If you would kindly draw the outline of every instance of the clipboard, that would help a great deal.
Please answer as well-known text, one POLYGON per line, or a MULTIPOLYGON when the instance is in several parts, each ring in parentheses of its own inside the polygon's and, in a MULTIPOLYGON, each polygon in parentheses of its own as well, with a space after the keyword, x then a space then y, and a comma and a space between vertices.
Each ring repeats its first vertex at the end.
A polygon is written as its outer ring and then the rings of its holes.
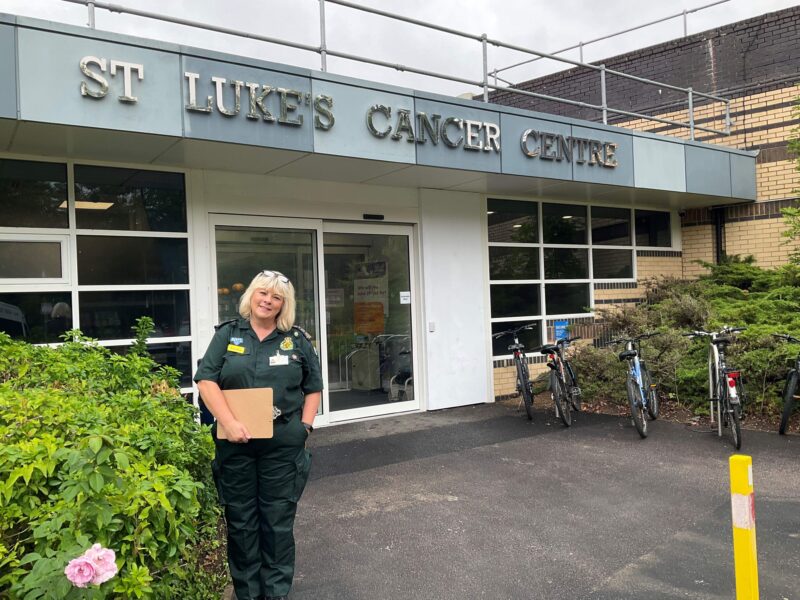
MULTIPOLYGON (((273 388, 251 388, 249 389, 223 390, 223 394, 228 405, 235 418, 246 426, 252 439, 273 438, 273 388)), ((227 432, 218 421, 217 426, 217 439, 228 440, 227 432)))

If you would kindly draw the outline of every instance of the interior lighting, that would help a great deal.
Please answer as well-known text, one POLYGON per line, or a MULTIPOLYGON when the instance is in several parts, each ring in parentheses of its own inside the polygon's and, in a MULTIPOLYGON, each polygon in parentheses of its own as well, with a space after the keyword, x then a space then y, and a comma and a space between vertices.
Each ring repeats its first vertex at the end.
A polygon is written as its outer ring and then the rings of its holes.
MULTIPOLYGON (((86 201, 76 200, 75 205, 76 209, 102 210, 106 210, 112 207, 115 204, 112 202, 100 202, 86 201)), ((59 208, 67 209, 67 201, 63 201, 59 206, 59 208)))

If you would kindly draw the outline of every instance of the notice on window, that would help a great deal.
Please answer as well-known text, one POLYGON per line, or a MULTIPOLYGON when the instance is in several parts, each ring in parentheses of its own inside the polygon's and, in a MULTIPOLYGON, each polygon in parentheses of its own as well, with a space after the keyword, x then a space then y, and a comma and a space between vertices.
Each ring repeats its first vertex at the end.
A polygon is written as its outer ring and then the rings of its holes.
POLYGON ((399 294, 399 300, 401 305, 406 305, 411 304, 411 292, 409 291, 401 291, 399 294))

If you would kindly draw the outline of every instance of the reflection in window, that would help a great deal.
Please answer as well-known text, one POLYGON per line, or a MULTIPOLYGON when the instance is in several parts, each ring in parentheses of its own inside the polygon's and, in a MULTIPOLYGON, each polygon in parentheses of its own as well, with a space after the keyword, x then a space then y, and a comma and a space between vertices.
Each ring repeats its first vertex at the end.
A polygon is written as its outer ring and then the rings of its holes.
POLYGON ((620 249, 593 249, 593 274, 595 279, 612 279, 633 278, 633 254, 632 250, 620 249))
POLYGON ((506 280, 539 279, 539 248, 489 246, 490 280, 506 280))
POLYGON ((53 163, 0 159, 0 226, 11 227, 68 228, 67 191, 67 176, 66 165, 53 163))
POLYGON ((501 200, 489 199, 488 204, 488 226, 490 242, 503 242, 534 243, 538 241, 538 203, 532 202, 501 200))
POLYGON ((126 339, 134 337, 132 328, 139 317, 148 316, 154 319, 155 331, 151 337, 185 336, 191 334, 189 316, 189 290, 165 291, 131 291, 81 292, 79 296, 80 308, 81 329, 88 336, 99 339, 126 339))
MULTIPOLYGON (((176 342, 174 343, 156 343, 147 345, 148 352, 156 363, 172 367, 179 371, 179 383, 180 387, 190 387, 192 384, 191 376, 192 372, 191 363, 191 342, 176 342)), ((117 354, 125 355, 130 350, 130 346, 112 346, 107 349, 117 354)))
POLYGON ((671 247, 671 236, 670 213, 661 211, 639 210, 635 210, 636 234, 636 246, 667 247, 671 247))
POLYGON ((71 301, 71 294, 67 292, 55 293, 26 292, 24 293, 6 293, 0 294, 0 329, 14 339, 23 340, 30 343, 54 343, 61 342, 60 335, 73 328, 71 301))
POLYGON ((545 287, 545 292, 547 311, 547 315, 562 314, 574 314, 578 313, 589 312, 590 301, 589 283, 570 283, 568 284, 547 284, 545 287))
POLYGON ((239 317, 238 308, 240 298, 255 275, 265 269, 281 272, 290 279, 295 289, 297 307, 295 323, 308 331, 316 343, 318 329, 317 324, 317 301, 315 281, 316 273, 314 261, 316 250, 316 236, 313 230, 300 230, 217 226, 215 231, 216 251, 218 313, 220 321, 239 317))
POLYGON ((544 242, 558 244, 587 244, 587 206, 556 204, 543 204, 542 209, 543 228, 544 242))
POLYGON ((171 238, 152 238, 109 236, 77 236, 78 258, 78 280, 81 285, 135 285, 158 284, 185 284, 189 283, 188 272, 188 240, 171 238))
POLYGON ((62 278, 61 252, 61 242, 20 241, 0 241, 0 278, 14 279, 21 278, 39 279, 46 278, 62 278))
POLYGON ((591 207, 592 235, 592 243, 596 245, 631 245, 631 213, 630 209, 605 207, 591 207))
MULTIPOLYGON (((520 331, 518 335, 520 342, 525 346, 526 352, 529 356, 533 354, 532 351, 541 346, 541 321, 513 321, 509 322, 498 322, 492 323, 492 335, 504 331, 514 329, 523 325, 530 324, 535 325, 531 329, 520 331)), ((508 349, 508 346, 513 343, 513 336, 508 335, 497 338, 492 337, 492 354, 495 356, 507 355, 511 353, 508 349)))
POLYGON ((491 315, 495 318, 540 315, 540 284, 495 284, 490 287, 491 301, 491 315))
POLYGON ((545 270, 545 275, 546 279, 585 279, 589 277, 588 272, 588 250, 584 249, 562 248, 544 248, 545 270))
POLYGON ((140 170, 76 165, 74 169, 77 227, 85 229, 103 229, 135 231, 187 232, 185 187, 183 174, 140 170))

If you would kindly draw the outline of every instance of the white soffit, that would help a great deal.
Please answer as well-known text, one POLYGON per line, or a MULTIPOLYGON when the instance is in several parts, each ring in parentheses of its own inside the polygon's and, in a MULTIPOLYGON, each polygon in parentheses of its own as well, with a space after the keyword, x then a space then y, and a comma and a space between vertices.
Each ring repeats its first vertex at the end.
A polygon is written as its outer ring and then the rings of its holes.
POLYGON ((308 154, 302 152, 232 144, 212 141, 183 139, 171 147, 152 162, 177 167, 260 174, 266 173, 297 160, 308 154))
POLYGON ((362 183, 373 179, 405 168, 404 164, 395 162, 377 161, 347 157, 318 154, 309 155, 269 172, 270 176, 289 177, 350 183, 362 183))
POLYGON ((16 153, 35 155, 47 155, 105 161, 149 163, 177 141, 174 137, 58 125, 20 121, 9 150, 16 153))

